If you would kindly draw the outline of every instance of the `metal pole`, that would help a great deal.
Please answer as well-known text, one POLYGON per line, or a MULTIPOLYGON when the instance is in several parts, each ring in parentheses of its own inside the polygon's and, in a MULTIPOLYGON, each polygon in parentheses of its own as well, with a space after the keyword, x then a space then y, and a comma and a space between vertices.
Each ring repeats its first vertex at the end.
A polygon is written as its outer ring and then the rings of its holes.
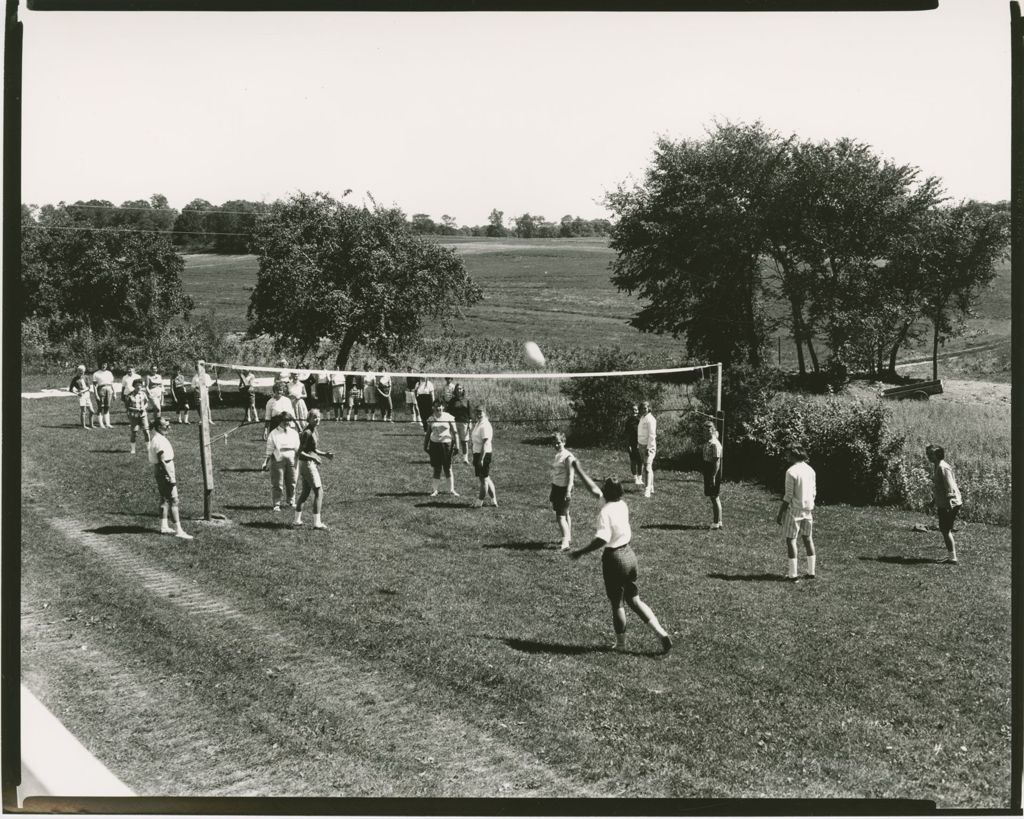
POLYGON ((210 415, 209 396, 206 380, 205 361, 199 360, 196 365, 199 389, 200 433, 200 450, 204 487, 204 519, 210 521, 212 516, 212 497, 214 482, 212 463, 212 451, 210 427, 210 415))
POLYGON ((722 364, 719 362, 716 366, 717 370, 717 381, 716 404, 715 408, 716 412, 716 415, 721 412, 722 408, 722 364))

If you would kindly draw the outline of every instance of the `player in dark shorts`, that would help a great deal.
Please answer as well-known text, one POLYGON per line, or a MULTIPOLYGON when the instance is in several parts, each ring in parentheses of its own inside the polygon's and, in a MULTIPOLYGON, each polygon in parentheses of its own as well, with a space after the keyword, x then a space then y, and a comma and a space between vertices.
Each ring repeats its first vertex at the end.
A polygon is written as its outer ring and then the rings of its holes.
POLYGON ((955 540, 953 536, 954 524, 962 508, 963 500, 952 467, 945 460, 945 452, 942 446, 931 444, 926 446, 926 456, 932 465, 932 478, 933 498, 937 512, 939 526, 948 554, 945 563, 958 564, 955 540))
POLYGON ((702 470, 704 486, 704 495, 709 498, 712 506, 713 520, 710 529, 717 530, 722 528, 722 509, 720 497, 722 466, 722 446, 718 438, 717 426, 709 420, 705 425, 706 440, 702 452, 702 470))
POLYGON ((640 417, 638 404, 631 404, 630 413, 625 420, 625 442, 630 461, 631 474, 635 485, 643 485, 642 473, 643 469, 643 459, 639 449, 638 438, 638 424, 640 417))
POLYGON ((299 436, 298 462, 299 472, 302 487, 295 504, 294 526, 302 526, 302 507, 312 491, 313 495, 313 528, 319 530, 328 529, 321 519, 323 496, 323 487, 318 467, 322 457, 333 458, 333 453, 319 450, 319 442, 316 430, 321 420, 321 413, 319 409, 312 409, 307 416, 307 426, 299 436))

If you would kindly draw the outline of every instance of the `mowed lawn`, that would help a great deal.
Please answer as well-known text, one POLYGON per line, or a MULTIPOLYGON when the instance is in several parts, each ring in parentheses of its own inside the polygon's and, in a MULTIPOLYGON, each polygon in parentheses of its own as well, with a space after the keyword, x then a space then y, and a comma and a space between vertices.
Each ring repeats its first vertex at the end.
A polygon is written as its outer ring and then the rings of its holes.
MULTIPOLYGON (((470 509, 475 483, 467 466, 457 466, 459 498, 427 498, 431 478, 417 428, 407 423, 326 423, 321 440, 338 455, 324 466, 327 532, 290 529, 290 515, 271 513, 259 428, 242 428, 215 444, 215 508, 231 519, 227 525, 204 525, 197 426, 171 428, 187 527, 197 537, 188 544, 157 534, 156 491, 145 455, 129 457, 123 411, 113 432, 76 429, 74 400, 23 400, 22 658, 24 682, 128 786, 146 795, 426 797, 861 797, 926 799, 948 808, 1008 808, 1010 792, 1010 529, 971 523, 959 536, 960 566, 945 566, 939 534, 910 531, 925 516, 877 508, 825 507, 817 510, 818 580, 793 585, 783 581, 784 549, 773 520, 778 500, 757 486, 726 484, 724 531, 707 532, 708 511, 696 474, 659 472, 653 499, 628 492, 643 596, 673 635, 676 648, 661 656, 655 636, 630 615, 629 653, 608 651, 612 631, 596 553, 574 563, 554 548, 558 533, 546 500, 550 449, 533 429, 507 428, 495 417, 498 508, 470 509)), ((629 471, 620 452, 577 451, 594 476, 629 471)), ((579 491, 573 501, 577 544, 588 542, 598 502, 579 491)), ((217 434, 231 429, 239 410, 217 410, 217 434)))

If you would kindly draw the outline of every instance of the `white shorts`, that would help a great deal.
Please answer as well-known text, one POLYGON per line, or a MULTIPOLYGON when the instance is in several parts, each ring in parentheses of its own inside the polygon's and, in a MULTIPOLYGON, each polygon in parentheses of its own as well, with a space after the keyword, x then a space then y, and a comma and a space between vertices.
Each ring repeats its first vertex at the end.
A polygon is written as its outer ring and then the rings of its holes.
POLYGON ((302 480, 304 486, 318 489, 322 487, 322 483, 317 463, 304 459, 299 459, 299 474, 302 480))
POLYGON ((88 408, 95 412, 95 406, 90 392, 86 392, 79 395, 79 407, 84 408, 88 408))
POLYGON ((783 537, 788 540, 797 538, 798 536, 810 538, 813 534, 813 517, 802 518, 798 520, 793 517, 791 513, 787 513, 784 517, 783 524, 783 537))
POLYGON ((332 403, 339 404, 344 403, 345 393, 345 389, 344 385, 336 385, 332 387, 332 403))

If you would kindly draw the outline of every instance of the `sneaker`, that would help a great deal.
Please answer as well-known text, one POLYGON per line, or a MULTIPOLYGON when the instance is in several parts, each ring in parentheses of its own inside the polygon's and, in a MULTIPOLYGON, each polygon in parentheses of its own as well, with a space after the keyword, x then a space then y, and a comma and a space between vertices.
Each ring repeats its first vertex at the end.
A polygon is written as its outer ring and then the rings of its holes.
POLYGON ((281 507, 280 504, 275 504, 273 507, 272 511, 276 513, 281 511, 281 507))
POLYGON ((489 505, 496 508, 498 507, 498 503, 496 499, 492 498, 484 505, 489 505))
POLYGON ((324 530, 328 529, 327 525, 323 524, 324 523, 320 523, 318 524, 314 524, 312 528, 316 530, 324 530))
POLYGON ((797 584, 800 582, 800 578, 798 576, 790 577, 786 577, 787 582, 791 583, 792 584, 797 584))
POLYGON ((432 497, 437 497, 439 494, 438 490, 435 490, 431 492, 429 496, 432 497))
POLYGON ((816 575, 814 574, 803 574, 803 579, 807 580, 812 581, 816 579, 816 575))
POLYGON ((472 504, 473 508, 482 508, 484 505, 484 501, 480 499, 476 499, 472 504))
POLYGON ((668 653, 671 649, 673 644, 670 636, 666 634, 666 635, 660 637, 661 644, 662 648, 662 653, 668 653))
POLYGON ((633 481, 635 485, 639 485, 642 486, 643 484, 642 478, 639 476, 634 476, 634 480, 633 481))
POLYGON ((459 493, 453 489, 451 490, 450 490, 449 494, 454 497, 460 497, 459 493))
POLYGON ((709 526, 710 531, 711 530, 720 530, 723 528, 722 523, 714 523, 709 526))
POLYGON ((175 535, 178 539, 187 540, 194 540, 193 536, 189 534, 183 530, 176 530, 175 535))
POLYGON ((560 551, 569 551, 571 547, 570 542, 562 541, 559 546, 560 551))
POLYGON ((645 490, 644 495, 645 498, 649 498, 653 496, 653 490, 647 489, 649 490, 645 490))
POLYGON ((958 559, 948 557, 939 562, 943 564, 956 565, 958 564, 958 559))
POLYGON ((175 534, 176 530, 172 527, 168 526, 162 526, 160 529, 160 534, 175 534))

